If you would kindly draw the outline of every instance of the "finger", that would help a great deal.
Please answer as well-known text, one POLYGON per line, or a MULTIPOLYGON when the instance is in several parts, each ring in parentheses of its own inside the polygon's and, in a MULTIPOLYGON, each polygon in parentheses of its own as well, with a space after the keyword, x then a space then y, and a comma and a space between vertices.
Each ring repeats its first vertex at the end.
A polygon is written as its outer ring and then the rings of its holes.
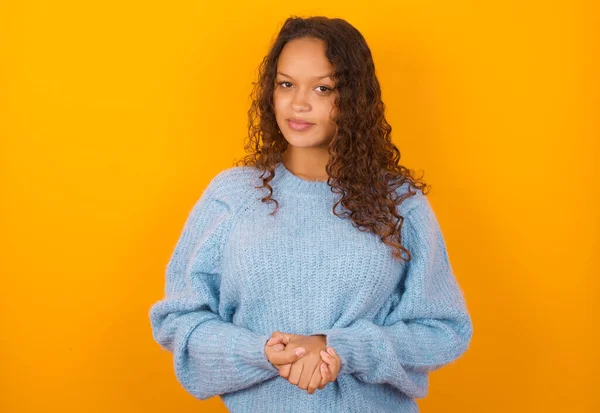
POLYGON ((279 367, 277 363, 273 363, 273 355, 274 353, 283 351, 286 347, 282 344, 276 344, 272 346, 266 346, 265 349, 265 353, 269 362, 275 366, 275 367, 279 367))
POLYGON ((288 337, 283 333, 278 331, 275 331, 267 342, 267 345, 272 345, 278 343, 282 343, 286 345, 290 342, 289 341, 288 337))
POLYGON ((329 367, 330 373, 330 381, 334 382, 337 378, 339 373, 339 368, 336 364, 336 362, 333 362, 334 366, 333 367, 329 367))
POLYGON ((266 343, 266 345, 271 346, 273 345, 282 343, 282 340, 284 340, 280 337, 271 337, 266 343))
POLYGON ((327 352, 334 357, 339 357, 339 356, 335 350, 332 346, 328 346, 327 348, 327 352))
POLYGON ((314 372, 318 367, 320 361, 319 359, 316 363, 307 359, 304 363, 304 367, 298 385, 302 390, 308 390, 308 388, 314 372))
POLYGON ((324 375, 327 381, 323 384, 326 384, 334 380, 332 376, 332 358, 330 354, 323 350, 321 350, 320 354, 323 361, 324 375))
POLYGON ((307 391, 309 394, 313 394, 316 391, 320 384, 322 379, 321 374, 321 365, 323 364, 320 360, 317 366, 313 372, 312 376, 308 385, 307 391))
POLYGON ((333 364, 333 357, 327 352, 323 350, 320 351, 321 358, 327 365, 331 367, 333 364))
POLYGON ((331 346, 330 345, 327 349, 328 352, 331 356, 332 362, 331 366, 332 374, 331 381, 335 381, 337 377, 341 368, 341 359, 339 356, 331 346))
POLYGON ((294 363, 305 354, 305 349, 301 347, 297 347, 299 348, 286 349, 282 351, 275 352, 273 355, 272 353, 269 361, 273 364, 281 365, 282 364, 294 363))
POLYGON ((279 372, 280 376, 286 379, 288 379, 291 370, 292 364, 286 364, 279 366, 279 372))
POLYGON ((303 363, 294 363, 292 365, 288 380, 291 384, 298 385, 302 373, 303 367, 303 363))
POLYGON ((282 335, 283 338, 283 342, 286 346, 290 342, 294 335, 292 334, 285 333, 281 332, 278 332, 282 335))
POLYGON ((330 381, 328 369, 326 364, 322 363, 320 367, 321 369, 321 382, 318 389, 322 390, 330 381))
POLYGON ((325 364, 323 362, 320 367, 321 379, 319 384, 318 389, 321 390, 326 386, 327 382, 326 374, 324 368, 325 364))
POLYGON ((271 346, 273 350, 278 351, 282 351, 286 348, 285 347, 283 344, 279 343, 271 346))

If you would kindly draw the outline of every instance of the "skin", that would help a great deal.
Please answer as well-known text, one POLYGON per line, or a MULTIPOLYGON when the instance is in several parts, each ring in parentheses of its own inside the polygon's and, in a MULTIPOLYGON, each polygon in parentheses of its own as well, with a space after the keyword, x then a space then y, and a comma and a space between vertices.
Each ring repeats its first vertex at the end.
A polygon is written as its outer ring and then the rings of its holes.
POLYGON ((331 77, 321 77, 331 74, 334 68, 325 55, 325 44, 322 40, 313 38, 302 38, 289 41, 282 49, 278 61, 273 99, 277 124, 288 144, 287 150, 281 154, 282 161, 288 170, 302 179, 326 181, 328 177, 325 167, 329 159, 328 146, 335 132, 335 123, 330 119, 337 113, 334 100, 338 93, 331 77), (315 124, 309 130, 300 132, 290 128, 287 120, 293 116, 315 124))
POLYGON ((336 380, 341 366, 341 361, 331 345, 324 350, 326 344, 325 335, 315 335, 309 336, 289 334, 275 331, 265 346, 265 352, 269 361, 280 371, 280 376, 285 378, 291 383, 312 394, 318 389, 322 390, 328 383, 336 380), (294 359, 294 355, 298 357, 296 361, 286 362, 294 359), (295 353, 299 349, 303 349, 303 353, 295 353), (279 364, 280 361, 287 364, 279 364))

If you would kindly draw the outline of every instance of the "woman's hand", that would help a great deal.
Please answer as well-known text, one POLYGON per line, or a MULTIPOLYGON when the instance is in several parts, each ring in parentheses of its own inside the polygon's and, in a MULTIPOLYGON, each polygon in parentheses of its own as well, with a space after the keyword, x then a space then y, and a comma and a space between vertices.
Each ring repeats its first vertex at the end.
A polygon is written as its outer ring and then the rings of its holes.
POLYGON ((320 351, 326 349, 326 341, 325 336, 321 335, 309 336, 289 334, 284 334, 279 332, 275 332, 273 337, 266 344, 276 344, 280 343, 285 344, 285 351, 301 347, 306 349, 306 353, 301 359, 296 362, 290 363, 292 366, 277 366, 280 372, 280 376, 287 379, 290 383, 296 385, 304 390, 308 390, 309 394, 313 393, 321 382, 321 375, 319 367, 322 363, 320 355, 320 351))
MULTIPOLYGON (((287 344, 289 344, 292 335, 283 333, 278 331, 275 331, 265 345, 271 346, 277 349, 284 349, 287 344)), ((288 363, 286 364, 275 364, 275 367, 279 369, 280 376, 288 378, 292 363, 288 363)))
POLYGON ((282 344, 276 344, 270 345, 266 344, 264 348, 265 354, 269 362, 277 368, 281 365, 290 365, 295 362, 305 354, 305 349, 301 347, 292 347, 288 349, 282 344))
POLYGON ((322 361, 325 362, 320 365, 322 379, 320 384, 318 388, 322 390, 328 382, 332 382, 336 380, 338 375, 341 368, 341 360, 335 351, 332 346, 328 346, 326 351, 320 351, 322 361))
POLYGON ((321 355, 322 351, 325 355, 326 339, 323 335, 306 336, 283 333, 276 331, 267 342, 267 346, 281 350, 284 345, 286 351, 291 348, 297 348, 300 346, 307 348, 307 355, 297 362, 277 365, 281 377, 285 378, 291 383, 297 385, 301 388, 308 391, 309 394, 313 394, 317 388, 323 389, 328 382, 336 380, 339 370, 340 362, 338 356, 334 353, 329 356, 326 361, 321 355))

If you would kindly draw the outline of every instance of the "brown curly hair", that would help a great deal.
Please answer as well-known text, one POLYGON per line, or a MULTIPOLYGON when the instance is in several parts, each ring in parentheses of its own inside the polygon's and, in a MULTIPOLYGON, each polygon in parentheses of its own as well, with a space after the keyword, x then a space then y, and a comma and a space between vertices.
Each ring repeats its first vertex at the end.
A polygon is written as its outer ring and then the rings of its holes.
POLYGON ((385 106, 381 99, 381 91, 370 50, 362 34, 344 19, 319 16, 304 18, 293 16, 285 21, 271 48, 259 67, 258 82, 253 82, 252 103, 248 113, 248 135, 244 150, 249 154, 235 164, 256 167, 263 172, 261 176, 263 184, 256 188, 267 188, 270 194, 260 200, 264 202, 275 202, 276 207, 272 214, 278 210, 279 203, 271 197, 273 190, 269 183, 275 175, 275 168, 288 145, 277 125, 273 101, 278 58, 285 44, 293 39, 308 37, 325 41, 325 53, 334 68, 333 79, 339 92, 334 103, 338 110, 334 120, 336 132, 329 144, 330 159, 326 167, 332 192, 344 194, 333 206, 333 213, 339 217, 351 217, 354 227, 377 234, 384 243, 393 247, 393 258, 407 261, 411 260, 411 253, 401 244, 401 229, 404 218, 398 212, 397 207, 406 199, 417 193, 409 191, 402 195, 396 193, 397 188, 405 183, 427 195, 429 187, 422 180, 413 177, 409 169, 399 164, 401 153, 391 140, 391 127, 385 119, 385 106), (348 211, 341 214, 336 213, 336 207, 340 204, 348 211))

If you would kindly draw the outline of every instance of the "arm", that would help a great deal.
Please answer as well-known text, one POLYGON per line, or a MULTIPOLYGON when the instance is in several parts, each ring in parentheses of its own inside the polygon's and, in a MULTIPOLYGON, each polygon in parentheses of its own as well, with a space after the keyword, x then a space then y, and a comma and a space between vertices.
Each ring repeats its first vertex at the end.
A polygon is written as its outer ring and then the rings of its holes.
POLYGON ((232 203, 218 193, 224 193, 221 182, 215 176, 189 215, 166 270, 165 297, 152 306, 149 313, 153 337, 162 347, 173 354, 175 374, 178 380, 187 391, 197 398, 204 399, 245 388, 279 375, 278 371, 266 358, 264 347, 270 335, 259 334, 221 319, 218 313, 220 282, 219 264, 221 251, 221 240, 232 218, 232 203))
POLYGON ((396 302, 380 326, 367 319, 359 319, 347 327, 322 330, 314 333, 327 335, 327 345, 331 345, 341 358, 341 374, 353 374, 361 380, 370 383, 387 383, 413 397, 426 397, 428 386, 428 373, 449 363, 461 356, 468 348, 472 334, 472 323, 461 291, 453 274, 440 228, 427 198, 423 196, 421 202, 407 214, 403 226, 406 230, 406 246, 413 258, 404 266, 404 273, 397 291, 391 296, 396 302))

